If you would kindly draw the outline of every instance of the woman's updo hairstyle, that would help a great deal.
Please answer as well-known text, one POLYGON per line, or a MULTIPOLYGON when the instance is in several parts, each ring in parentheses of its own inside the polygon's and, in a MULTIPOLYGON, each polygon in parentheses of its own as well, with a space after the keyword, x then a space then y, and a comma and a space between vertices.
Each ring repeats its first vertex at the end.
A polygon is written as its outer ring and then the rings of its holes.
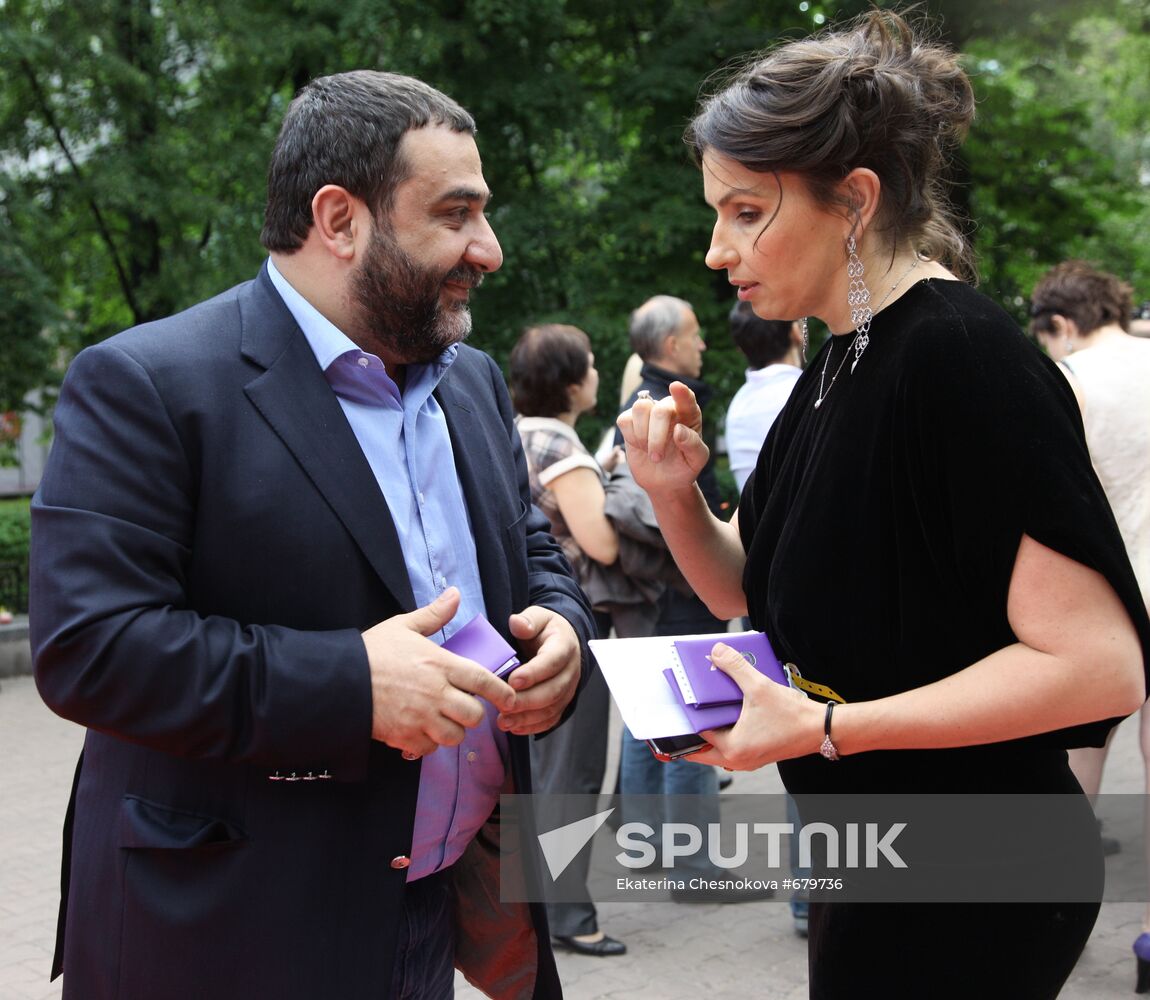
POLYGON ((881 200, 874 222, 894 246, 908 241, 926 257, 944 262, 971 278, 975 272, 966 239, 952 212, 941 175, 946 162, 965 136, 974 114, 974 91, 954 52, 943 45, 920 39, 902 16, 889 10, 872 10, 845 27, 783 44, 754 58, 717 92, 705 98, 684 136, 698 165, 708 150, 730 158, 749 170, 766 173, 791 170, 804 176, 814 197, 826 206, 847 204, 833 189, 856 166, 872 169, 882 182, 881 200))

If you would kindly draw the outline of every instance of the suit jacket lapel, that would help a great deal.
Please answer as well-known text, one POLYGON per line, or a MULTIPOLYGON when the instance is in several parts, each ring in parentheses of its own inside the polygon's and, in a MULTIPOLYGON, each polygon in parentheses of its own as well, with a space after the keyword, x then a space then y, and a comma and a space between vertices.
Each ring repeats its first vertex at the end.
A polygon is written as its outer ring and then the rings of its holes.
POLYGON ((319 367, 307 341, 264 271, 250 287, 250 296, 240 303, 243 315, 242 352, 265 370, 246 386, 247 395, 301 465, 362 550, 364 555, 404 610, 413 611, 415 604, 397 533, 382 492, 334 394, 319 367))

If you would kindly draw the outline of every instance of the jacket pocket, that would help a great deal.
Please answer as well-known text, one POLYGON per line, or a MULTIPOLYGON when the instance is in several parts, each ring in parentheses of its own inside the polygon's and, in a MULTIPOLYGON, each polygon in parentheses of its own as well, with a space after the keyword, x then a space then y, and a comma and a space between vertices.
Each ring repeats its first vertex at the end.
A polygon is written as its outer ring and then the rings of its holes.
POLYGON ((226 846, 247 840, 245 832, 232 822, 218 817, 206 816, 180 810, 133 796, 125 796, 121 806, 119 847, 128 848, 186 850, 226 846))

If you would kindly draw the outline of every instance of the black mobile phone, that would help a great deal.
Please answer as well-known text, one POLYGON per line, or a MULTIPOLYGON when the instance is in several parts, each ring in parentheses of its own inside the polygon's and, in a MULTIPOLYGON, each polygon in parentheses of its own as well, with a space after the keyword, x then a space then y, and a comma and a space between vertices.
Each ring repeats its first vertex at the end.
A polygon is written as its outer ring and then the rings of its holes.
POLYGON ((654 756, 661 761, 668 762, 695 752, 709 748, 710 744, 696 734, 682 735, 650 739, 646 741, 654 756))

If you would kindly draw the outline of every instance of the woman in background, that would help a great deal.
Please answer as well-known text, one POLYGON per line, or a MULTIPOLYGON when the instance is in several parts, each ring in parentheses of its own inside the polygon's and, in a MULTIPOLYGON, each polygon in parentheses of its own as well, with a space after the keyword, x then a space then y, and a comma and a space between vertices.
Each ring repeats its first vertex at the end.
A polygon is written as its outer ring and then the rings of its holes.
MULTIPOLYGON (((601 467, 583 445, 574 428, 578 417, 596 406, 599 378, 588 336, 575 326, 552 324, 527 328, 515 345, 510 356, 510 388, 527 462, 533 502, 550 518, 554 537, 560 542, 581 583, 586 586, 591 562, 614 565, 619 555, 619 542, 614 526, 604 513, 606 498, 601 467)), ((544 739, 531 741, 533 781, 536 793, 599 795, 606 765, 610 699, 602 674, 595 667, 579 697, 573 716, 544 739)), ((554 941, 569 951, 605 958, 625 954, 626 946, 599 929, 595 906, 588 896, 577 902, 547 903, 548 917, 554 941)), ((582 866, 582 879, 587 879, 587 857, 572 864, 582 866)), ((601 628, 610 629, 610 620, 597 611, 601 628)))
MULTIPOLYGON (((1031 298, 1031 331, 1067 375, 1082 412, 1091 460, 1109 500, 1145 600, 1150 602, 1150 341, 1131 336, 1128 331, 1132 309, 1132 286, 1081 261, 1068 261, 1054 267, 1037 284, 1031 298)), ((1095 798, 1100 788, 1109 741, 1105 746, 1071 749, 1070 764, 1088 797, 1095 798)), ((1142 932, 1133 944, 1137 959, 1136 993, 1150 992, 1150 904, 1143 915, 1142 932)), ((1140 737, 1148 804, 1150 800, 1150 714, 1144 706, 1140 718, 1140 737)), ((1143 827, 1150 830, 1150 805, 1143 827)), ((1143 850, 1150 853, 1150 845, 1144 837, 1143 850)))

